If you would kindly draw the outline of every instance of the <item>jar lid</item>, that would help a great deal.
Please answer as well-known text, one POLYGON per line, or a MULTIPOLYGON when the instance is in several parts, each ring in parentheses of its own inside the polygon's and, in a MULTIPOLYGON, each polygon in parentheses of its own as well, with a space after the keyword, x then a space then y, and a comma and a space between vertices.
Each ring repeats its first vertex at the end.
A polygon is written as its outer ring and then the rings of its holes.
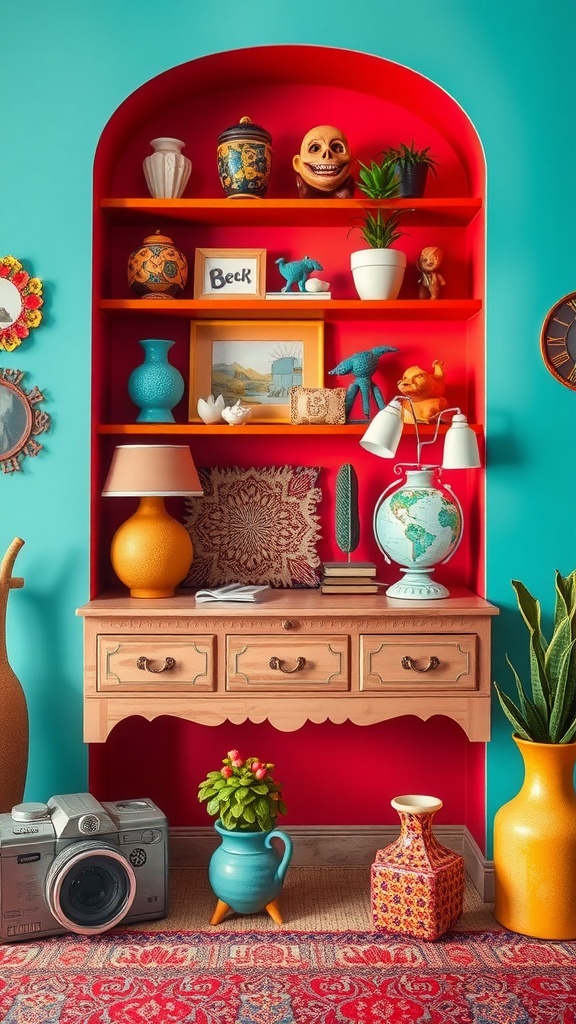
POLYGON ((235 140, 255 140, 270 143, 272 142, 272 137, 270 133, 262 127, 252 122, 249 117, 243 116, 237 124, 231 126, 225 130, 219 135, 218 140, 219 144, 235 140))
POLYGON ((143 245, 160 244, 165 244, 174 245, 173 240, 168 236, 161 233, 159 229, 152 235, 146 236, 143 240, 143 245))

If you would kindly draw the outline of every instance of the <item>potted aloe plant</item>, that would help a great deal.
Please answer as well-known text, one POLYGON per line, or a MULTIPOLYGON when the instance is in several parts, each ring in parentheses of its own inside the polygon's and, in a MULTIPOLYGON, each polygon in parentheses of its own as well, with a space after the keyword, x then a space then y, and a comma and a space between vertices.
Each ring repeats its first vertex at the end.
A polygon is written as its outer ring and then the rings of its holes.
POLYGON ((282 786, 273 776, 275 765, 255 757, 243 757, 235 748, 223 759, 221 769, 210 771, 199 787, 198 800, 207 803, 206 809, 209 815, 217 818, 214 826, 221 839, 221 844, 212 855, 209 866, 209 880, 218 902, 210 923, 218 924, 230 908, 240 913, 255 913, 265 908, 276 923, 282 923, 277 901, 292 854, 292 841, 288 835, 275 827, 277 816, 287 812, 281 796, 282 786), (282 855, 273 841, 276 837, 284 845, 282 855))
POLYGON ((396 187, 396 195, 405 198, 413 198, 423 196, 429 172, 435 175, 438 164, 437 160, 430 155, 430 147, 416 149, 413 139, 409 144, 401 143, 396 147, 389 147, 383 151, 383 163, 392 174, 396 187))
MULTIPOLYGON (((355 287, 361 299, 395 299, 400 291, 406 266, 406 254, 390 247, 404 234, 400 228, 401 213, 396 210, 384 210, 378 207, 374 213, 367 209, 360 225, 356 225, 368 247, 351 253, 350 260, 355 287)), ((397 193, 398 187, 394 169, 385 159, 379 162, 371 160, 369 165, 359 161, 359 189, 372 200, 393 198, 397 193)))
POLYGON ((520 793, 496 812, 494 829, 495 917, 510 930, 544 939, 575 939, 576 935, 576 796, 573 779, 576 760, 576 571, 565 577, 556 571, 554 613, 550 640, 544 634, 540 603, 520 581, 512 581, 519 610, 528 632, 529 688, 509 659, 519 699, 514 702, 496 682, 495 688, 503 710, 514 729, 513 738, 524 760, 525 776, 520 793))
POLYGON ((350 253, 350 262, 355 286, 360 299, 396 299, 403 281, 407 261, 405 253, 391 247, 404 233, 400 228, 401 212, 394 210, 386 212, 379 208, 373 213, 366 209, 363 225, 359 229, 367 247, 350 253))

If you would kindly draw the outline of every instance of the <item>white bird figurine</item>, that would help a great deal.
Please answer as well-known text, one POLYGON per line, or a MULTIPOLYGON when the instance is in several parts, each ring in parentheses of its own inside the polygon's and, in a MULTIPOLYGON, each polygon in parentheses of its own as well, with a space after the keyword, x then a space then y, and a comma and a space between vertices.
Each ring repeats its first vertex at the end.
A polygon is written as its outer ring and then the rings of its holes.
POLYGON ((248 406, 242 406, 240 399, 232 406, 225 407, 222 411, 222 417, 230 425, 241 425, 247 420, 251 413, 251 408, 248 406))

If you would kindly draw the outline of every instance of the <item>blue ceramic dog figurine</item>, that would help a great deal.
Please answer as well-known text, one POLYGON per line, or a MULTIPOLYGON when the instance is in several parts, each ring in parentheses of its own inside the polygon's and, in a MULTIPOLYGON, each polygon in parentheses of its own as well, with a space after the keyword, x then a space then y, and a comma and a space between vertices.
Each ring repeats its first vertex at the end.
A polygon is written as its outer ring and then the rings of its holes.
POLYGON ((300 291, 304 293, 306 280, 313 271, 320 271, 324 268, 317 261, 307 256, 302 259, 297 261, 286 262, 285 258, 281 258, 275 261, 279 268, 280 273, 286 279, 287 283, 281 290, 283 293, 291 290, 293 284, 297 284, 300 291))

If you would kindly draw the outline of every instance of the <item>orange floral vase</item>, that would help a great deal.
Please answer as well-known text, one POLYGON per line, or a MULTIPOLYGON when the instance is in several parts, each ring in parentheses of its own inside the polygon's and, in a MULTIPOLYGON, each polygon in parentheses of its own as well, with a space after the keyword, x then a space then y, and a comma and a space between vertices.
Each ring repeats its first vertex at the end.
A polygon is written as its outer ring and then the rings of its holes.
POLYGON ((437 939, 448 930, 462 914, 465 877, 463 857, 439 844, 432 833, 432 818, 443 805, 441 800, 429 796, 405 795, 394 798, 390 804, 400 815, 400 836, 395 842, 377 852, 371 871, 371 902, 374 925, 379 930, 404 934, 427 940, 437 939))

